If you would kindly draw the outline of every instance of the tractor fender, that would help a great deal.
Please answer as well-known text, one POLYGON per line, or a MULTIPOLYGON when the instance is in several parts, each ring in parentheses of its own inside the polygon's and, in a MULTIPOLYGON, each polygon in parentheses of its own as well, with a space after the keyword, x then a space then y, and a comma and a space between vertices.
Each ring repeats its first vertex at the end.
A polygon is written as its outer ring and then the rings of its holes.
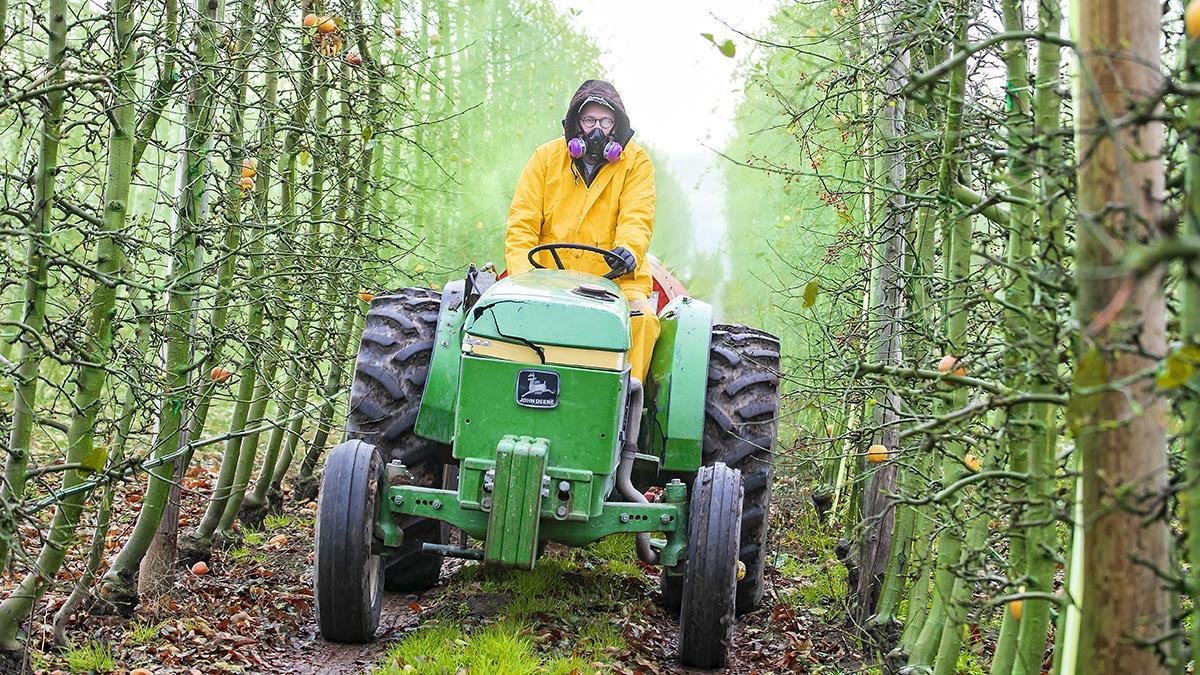
POLYGON ((649 378, 649 411, 652 420, 646 438, 646 449, 660 458, 662 471, 695 471, 701 466, 709 354, 713 317, 711 305, 683 295, 671 301, 659 314, 660 332, 651 361, 649 378))
POLYGON ((463 307, 465 280, 455 280, 445 284, 442 294, 434 345, 424 390, 414 430, 416 435, 445 444, 451 444, 454 427, 454 418, 461 362, 462 330, 465 318, 463 307))

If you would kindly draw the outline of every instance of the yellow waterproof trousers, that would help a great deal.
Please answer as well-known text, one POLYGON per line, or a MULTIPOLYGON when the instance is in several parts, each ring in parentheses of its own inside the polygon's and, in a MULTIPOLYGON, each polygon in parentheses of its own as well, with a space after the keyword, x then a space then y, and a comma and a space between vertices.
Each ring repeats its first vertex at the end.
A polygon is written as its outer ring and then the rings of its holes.
POLYGON ((639 292, 626 290, 626 295, 632 315, 630 320, 631 338, 631 346, 628 355, 632 376, 645 383, 655 343, 660 332, 660 324, 654 308, 645 295, 639 292))

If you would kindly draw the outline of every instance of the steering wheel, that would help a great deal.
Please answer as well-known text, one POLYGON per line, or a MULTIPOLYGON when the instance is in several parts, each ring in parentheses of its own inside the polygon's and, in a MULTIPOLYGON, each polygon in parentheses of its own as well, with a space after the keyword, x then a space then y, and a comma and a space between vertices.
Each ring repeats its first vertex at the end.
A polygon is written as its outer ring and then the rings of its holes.
MULTIPOLYGON (((611 251, 596 247, 587 245, 568 243, 550 243, 537 246, 528 251, 528 260, 533 267, 539 269, 544 269, 544 266, 540 265, 535 258, 536 254, 542 251, 549 251, 556 264, 561 271, 566 269, 557 252, 558 249, 569 249, 580 250, 603 256, 611 268, 613 262, 622 263, 622 259, 611 251)), ((602 276, 606 279, 614 280, 620 275, 614 270, 602 276)))

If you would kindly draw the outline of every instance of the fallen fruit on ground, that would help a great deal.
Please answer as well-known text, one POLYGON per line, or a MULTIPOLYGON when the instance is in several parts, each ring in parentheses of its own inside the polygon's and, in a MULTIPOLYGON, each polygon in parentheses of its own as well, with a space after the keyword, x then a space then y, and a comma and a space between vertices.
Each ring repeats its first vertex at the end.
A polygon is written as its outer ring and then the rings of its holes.
POLYGON ((199 561, 192 566, 191 571, 194 575, 203 575, 209 573, 209 566, 203 561, 199 561))
POLYGON ((870 463, 880 463, 886 461, 888 458, 888 450, 885 445, 875 444, 868 449, 867 458, 870 463))

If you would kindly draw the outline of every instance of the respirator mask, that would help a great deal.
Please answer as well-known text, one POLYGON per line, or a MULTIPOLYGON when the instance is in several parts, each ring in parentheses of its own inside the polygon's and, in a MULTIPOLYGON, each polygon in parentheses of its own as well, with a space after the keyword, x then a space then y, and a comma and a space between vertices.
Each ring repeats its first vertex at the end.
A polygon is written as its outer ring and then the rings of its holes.
MULTIPOLYGON (((610 134, 605 132, 598 125, 585 135, 580 128, 580 135, 570 139, 567 144, 570 156, 575 160, 586 156, 591 163, 598 163, 602 157, 609 162, 614 162, 619 159, 623 151, 622 144, 610 138, 610 134)), ((598 97, 589 97, 579 107, 580 112, 588 103, 598 103, 612 110, 612 106, 606 101, 598 97)), ((612 128, 616 130, 616 124, 612 128)))

